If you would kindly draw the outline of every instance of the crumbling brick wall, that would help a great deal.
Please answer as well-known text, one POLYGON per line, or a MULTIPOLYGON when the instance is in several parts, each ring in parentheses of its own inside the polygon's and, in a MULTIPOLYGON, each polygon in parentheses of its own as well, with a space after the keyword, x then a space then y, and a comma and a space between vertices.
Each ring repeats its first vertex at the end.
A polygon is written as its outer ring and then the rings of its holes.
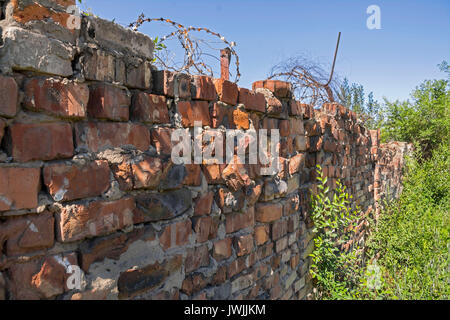
POLYGON ((224 80, 159 71, 151 67, 153 43, 147 36, 94 17, 82 17, 79 29, 71 27, 67 8, 74 4, 74 0, 0 0, 0 31, 0 299, 305 299, 311 290, 308 255, 314 250, 309 214, 311 192, 316 190, 315 165, 322 165, 331 187, 341 178, 364 213, 375 208, 375 200, 384 196, 387 187, 399 187, 404 148, 391 148, 379 145, 379 131, 366 131, 353 112, 337 104, 326 104, 319 110, 294 100, 290 84, 278 81, 257 81, 251 91, 224 80), (260 176, 259 165, 177 165, 170 160, 172 131, 181 127, 193 129, 194 121, 201 121, 204 127, 228 129, 279 129, 281 137, 280 154, 281 171, 275 176, 260 176), (81 271, 81 288, 72 286, 77 266, 81 271))

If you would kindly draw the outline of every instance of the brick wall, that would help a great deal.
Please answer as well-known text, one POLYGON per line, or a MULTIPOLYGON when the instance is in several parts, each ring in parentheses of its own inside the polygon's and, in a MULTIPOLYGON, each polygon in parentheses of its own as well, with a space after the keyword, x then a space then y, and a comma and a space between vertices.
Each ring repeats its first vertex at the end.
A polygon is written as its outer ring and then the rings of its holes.
POLYGON ((74 0, 0 0, 0 189, 0 299, 304 299, 312 289, 308 271, 313 243, 309 216, 310 194, 316 190, 315 165, 321 164, 331 187, 341 178, 364 213, 376 209, 376 200, 399 193, 403 155, 409 148, 404 144, 379 145, 379 132, 365 129, 354 113, 337 104, 326 104, 317 109, 295 101, 289 83, 277 81, 257 81, 249 91, 229 81, 159 71, 151 66, 153 43, 148 37, 95 17, 83 17, 79 29, 72 29, 68 24, 67 7, 74 4, 74 0), (204 127, 241 130, 280 129, 280 173, 275 176, 260 176, 259 165, 176 165, 170 160, 172 131, 177 128, 192 128, 194 121, 201 121, 204 127), (82 270, 81 290, 70 286, 75 265, 82 270))

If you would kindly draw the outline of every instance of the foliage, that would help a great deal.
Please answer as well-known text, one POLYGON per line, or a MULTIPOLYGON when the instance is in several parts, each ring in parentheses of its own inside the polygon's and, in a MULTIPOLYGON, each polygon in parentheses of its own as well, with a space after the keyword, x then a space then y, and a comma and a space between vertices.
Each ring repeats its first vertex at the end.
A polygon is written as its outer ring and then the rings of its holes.
POLYGON ((363 252, 358 244, 354 243, 356 227, 360 219, 358 208, 352 209, 350 205, 351 196, 346 192, 346 188, 339 180, 335 190, 331 192, 327 185, 328 179, 323 176, 321 167, 317 166, 319 192, 312 199, 312 217, 314 224, 314 237, 315 249, 311 255, 312 261, 310 272, 314 280, 318 299, 358 299, 377 296, 377 288, 373 288, 371 281, 375 276, 370 269, 365 269, 363 262, 363 252))
POLYGON ((393 292, 388 298, 411 299, 450 299, 450 287, 449 256, 450 244, 449 240, 450 222, 449 212, 450 208, 450 154, 448 144, 442 144, 432 154, 430 159, 424 160, 420 153, 408 161, 407 174, 404 180, 404 189, 399 199, 387 205, 380 218, 369 244, 370 251, 372 256, 378 256, 378 263, 384 267, 385 287, 393 292))
POLYGON ((365 126, 370 129, 378 129, 382 120, 382 105, 378 101, 374 99, 373 92, 370 92, 367 96, 367 102, 366 100, 366 96, 364 92, 364 88, 362 85, 355 83, 349 84, 348 78, 345 78, 342 83, 339 89, 338 98, 340 103, 358 114, 360 119, 364 122, 365 126))
MULTIPOLYGON (((411 96, 413 101, 401 101, 390 102, 385 100, 384 116, 385 120, 382 127, 382 141, 395 140, 413 143, 419 146, 425 158, 430 158, 433 149, 434 151, 442 141, 449 145, 450 115, 450 79, 442 79, 440 80, 426 80, 414 90, 411 96)), ((440 66, 441 70, 450 74, 448 64, 444 61, 440 66)))
MULTIPOLYGON (((157 37, 153 40, 154 46, 154 50, 157 52, 161 51, 168 48, 166 46, 161 40, 160 42, 159 37, 157 37)), ((153 63, 157 61, 157 60, 156 56, 152 61, 153 63)))

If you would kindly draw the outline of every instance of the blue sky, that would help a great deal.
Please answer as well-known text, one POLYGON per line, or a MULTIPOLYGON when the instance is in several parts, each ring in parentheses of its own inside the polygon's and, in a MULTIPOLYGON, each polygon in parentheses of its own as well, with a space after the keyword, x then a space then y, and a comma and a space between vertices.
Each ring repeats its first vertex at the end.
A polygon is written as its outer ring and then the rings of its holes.
MULTIPOLYGON (((279 0, 275 1, 257 0, 134 0, 130 1, 116 0, 84 0, 84 8, 91 8, 93 13, 124 25, 134 21, 142 11, 149 17, 160 17, 169 18, 187 26, 206 27, 222 34, 229 40, 237 43, 236 49, 240 57, 242 75, 239 85, 250 88, 252 82, 266 78, 272 66, 285 59, 298 55, 303 55, 327 65, 331 65, 338 32, 342 32, 341 44, 336 67, 336 71, 340 76, 349 78, 350 82, 357 82, 363 85, 367 91, 373 91, 377 99, 384 97, 391 99, 406 99, 414 88, 423 80, 443 77, 436 66, 443 60, 450 62, 450 0, 392 0, 388 1, 370 0, 279 0), (366 21, 369 16, 366 12, 368 5, 378 5, 381 10, 381 30, 369 30, 366 26, 366 21)), ((165 35, 167 30, 153 22, 140 27, 140 31, 152 37, 165 35)))

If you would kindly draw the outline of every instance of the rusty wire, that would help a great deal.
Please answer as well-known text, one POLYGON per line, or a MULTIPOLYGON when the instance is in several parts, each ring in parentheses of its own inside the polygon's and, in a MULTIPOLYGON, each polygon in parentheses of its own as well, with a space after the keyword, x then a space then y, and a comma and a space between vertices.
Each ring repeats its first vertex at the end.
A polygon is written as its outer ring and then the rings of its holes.
POLYGON ((326 84, 322 84, 328 80, 328 75, 320 65, 312 62, 302 57, 295 57, 282 62, 273 67, 269 76, 268 79, 278 79, 289 82, 291 83, 296 97, 299 101, 316 106, 328 102, 335 102, 334 96, 337 94, 339 85, 337 80, 333 80, 326 84))
POLYGON ((333 78, 337 55, 341 36, 341 32, 339 32, 332 67, 328 78, 328 73, 317 63, 312 62, 301 56, 289 59, 273 67, 270 75, 268 79, 278 78, 291 83, 293 87, 296 98, 303 102, 316 106, 328 102, 335 102, 335 96, 338 96, 339 92, 339 81, 333 78))
POLYGON ((186 27, 181 24, 165 18, 148 18, 142 13, 136 21, 129 24, 129 27, 136 31, 140 26, 146 22, 162 22, 170 25, 176 29, 160 39, 160 43, 176 37, 184 51, 183 62, 177 64, 172 60, 170 51, 166 48, 155 52, 156 63, 164 69, 191 74, 208 75, 214 78, 214 68, 206 62, 205 58, 207 57, 219 60, 216 56, 206 53, 204 49, 207 45, 210 49, 218 50, 222 49, 214 48, 211 44, 212 42, 199 38, 195 38, 191 33, 198 32, 204 32, 210 35, 218 38, 229 47, 231 53, 235 58, 236 71, 235 78, 236 84, 241 77, 239 66, 239 57, 233 47, 237 44, 228 41, 220 34, 203 27, 186 27))

